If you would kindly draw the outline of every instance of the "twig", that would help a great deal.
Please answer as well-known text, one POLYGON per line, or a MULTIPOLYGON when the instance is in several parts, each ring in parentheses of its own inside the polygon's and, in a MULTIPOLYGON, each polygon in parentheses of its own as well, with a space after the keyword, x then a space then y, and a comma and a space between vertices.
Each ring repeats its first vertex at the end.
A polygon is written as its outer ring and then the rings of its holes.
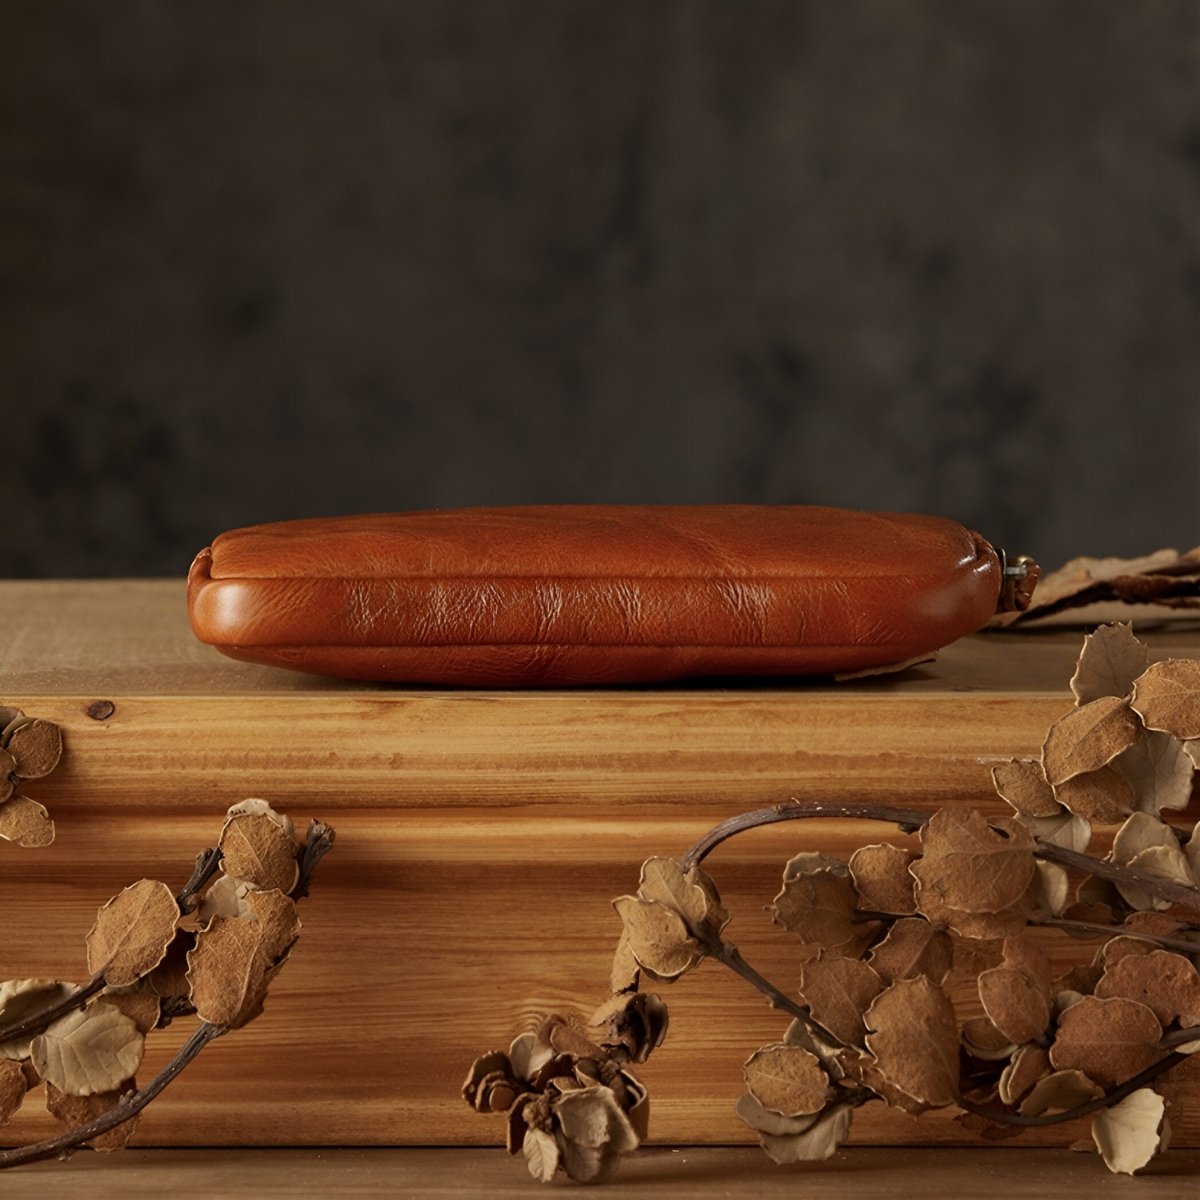
POLYGON ((1123 936, 1151 942, 1168 949, 1188 954, 1200 953, 1200 942, 1151 933, 1145 931, 1118 926, 1034 915, 1028 918, 1028 924, 1062 929, 1066 932, 1076 932, 1110 937, 1123 936))
POLYGON ((0 1027, 0 1043, 28 1037, 32 1038, 41 1033, 55 1021, 75 1010, 82 1007, 93 997, 104 989, 106 982, 102 974, 98 974, 61 1001, 51 1007, 8 1026, 0 1027))
POLYGON ((335 840, 335 832, 332 827, 318 820, 312 820, 308 828, 305 845, 300 857, 298 879, 290 894, 293 900, 299 900, 307 895, 312 874, 318 864, 331 849, 335 840))
POLYGON ((217 848, 210 848, 201 852, 196 858, 193 874, 175 898, 182 914, 187 914, 194 910, 198 894, 217 872, 223 857, 222 851, 217 848))
POLYGON ((1195 1026, 1174 1031, 1165 1035, 1159 1043, 1159 1047, 1166 1048, 1187 1043, 1191 1041, 1200 1040, 1200 1026, 1195 1026))
POLYGON ((164 1090, 207 1044, 227 1032, 225 1027, 202 1023, 159 1074, 143 1088, 119 1101, 115 1106, 88 1123, 41 1142, 0 1152, 0 1170, 55 1156, 63 1152, 80 1146, 132 1118, 164 1090))
POLYGON ((1066 1122, 1112 1106, 1186 1059, 1187 1055, 1175 1051, 1145 1069, 1113 1090, 1098 1098, 1063 1112, 1042 1116, 1026 1116, 989 1108, 961 1098, 957 1101, 958 1105, 967 1111, 997 1123, 1026 1127, 1045 1126, 1066 1122))

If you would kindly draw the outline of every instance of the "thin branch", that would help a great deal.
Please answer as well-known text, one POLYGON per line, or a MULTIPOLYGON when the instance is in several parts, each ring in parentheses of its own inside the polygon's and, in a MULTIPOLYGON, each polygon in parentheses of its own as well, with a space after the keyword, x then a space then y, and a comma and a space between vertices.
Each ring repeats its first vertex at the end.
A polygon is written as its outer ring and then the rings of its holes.
POLYGON ((312 820, 308 828, 305 845, 300 855, 298 879, 290 894, 293 900, 299 900, 307 895, 311 877, 317 865, 331 849, 335 840, 335 830, 330 826, 318 820, 312 820))
POLYGON ((1173 1031, 1165 1035, 1159 1042, 1159 1047, 1166 1048, 1183 1044, 1200 1039, 1200 1026, 1196 1026, 1173 1031))
POLYGON ((1066 1111, 1044 1116, 1025 1116, 989 1108, 961 1098, 957 1101, 958 1105, 969 1112, 997 1123, 1025 1127, 1046 1126, 1069 1121, 1112 1106, 1186 1059, 1187 1055, 1175 1052, 1166 1056, 1105 1095, 1066 1111))
MULTIPOLYGON (((803 803, 794 799, 783 804, 741 814, 718 824, 695 843, 678 861, 684 871, 700 863, 723 842, 752 828, 786 821, 821 817, 883 821, 897 825, 905 833, 916 832, 933 817, 933 813, 865 803, 803 803)), ((1034 857, 1084 871, 1095 876, 1134 885, 1148 892, 1200 914, 1200 889, 1171 882, 1129 867, 1103 861, 1036 838, 1034 857)))
POLYGON ((132 1118, 163 1091, 208 1043, 227 1032, 225 1027, 202 1023, 159 1074, 142 1089, 123 1098, 115 1106, 88 1123, 41 1142, 0 1152, 0 1170, 55 1156, 82 1145, 132 1118))
POLYGON ((106 982, 102 974, 97 974, 63 1000, 47 1009, 27 1017, 8 1026, 0 1027, 0 1042, 36 1037, 57 1020, 75 1010, 84 1006, 93 997, 104 989, 106 982))
POLYGON ((1200 943, 1125 927, 1035 915, 1028 918, 1028 924, 1062 929, 1066 932, 1074 932, 1104 936, 1123 936, 1151 942, 1168 949, 1188 954, 1200 953, 1200 943))
POLYGON ((217 848, 208 848, 200 853, 196 858, 193 874, 175 898, 182 914, 187 914, 194 910, 198 894, 217 872, 223 857, 222 851, 217 848))

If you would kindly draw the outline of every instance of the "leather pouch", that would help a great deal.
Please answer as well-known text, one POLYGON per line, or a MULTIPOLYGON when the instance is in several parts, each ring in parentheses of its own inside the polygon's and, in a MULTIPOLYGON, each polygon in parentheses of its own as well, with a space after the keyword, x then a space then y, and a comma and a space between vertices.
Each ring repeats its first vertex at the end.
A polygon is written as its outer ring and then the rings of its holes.
POLYGON ((442 510, 280 522, 225 532, 196 557, 188 579, 189 615, 197 638, 236 658, 351 679, 503 687, 656 682, 701 675, 787 676, 847 672, 899 662, 936 649, 982 626, 997 608, 1004 572, 1001 557, 982 537, 947 519, 801 506, 700 505, 574 505, 442 510))

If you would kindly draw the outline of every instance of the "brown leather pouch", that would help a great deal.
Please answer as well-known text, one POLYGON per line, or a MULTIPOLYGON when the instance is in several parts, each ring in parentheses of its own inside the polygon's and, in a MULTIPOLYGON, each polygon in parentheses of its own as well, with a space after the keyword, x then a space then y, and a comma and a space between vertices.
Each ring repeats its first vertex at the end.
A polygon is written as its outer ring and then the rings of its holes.
POLYGON ((189 576, 188 607, 195 636, 234 657, 344 678, 497 687, 655 682, 700 675, 806 675, 867 669, 913 658, 979 628, 996 609, 1003 581, 1001 557, 983 538, 944 518, 794 506, 623 506, 577 505, 442 510, 281 522, 225 532, 196 557, 189 576))

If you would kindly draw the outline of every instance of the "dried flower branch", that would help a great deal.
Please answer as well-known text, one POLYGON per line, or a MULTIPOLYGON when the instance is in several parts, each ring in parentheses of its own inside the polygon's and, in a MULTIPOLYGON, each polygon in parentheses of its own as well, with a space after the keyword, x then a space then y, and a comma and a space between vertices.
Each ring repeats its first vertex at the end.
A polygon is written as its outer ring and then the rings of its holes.
POLYGON ((269 986, 285 963, 301 931, 295 901, 307 893, 313 870, 334 843, 333 829, 313 820, 303 842, 297 843, 291 821, 261 800, 247 800, 229 809, 218 846, 199 854, 191 877, 177 894, 161 882, 141 879, 103 905, 86 940, 90 980, 77 989, 59 981, 11 980, 0 984, 0 1125, 12 1119, 30 1088, 45 1081, 49 1111, 68 1127, 60 1136, 35 1144, 0 1152, 0 1168, 20 1165, 87 1145, 104 1151, 122 1148, 134 1131, 139 1114, 207 1044, 261 1014, 269 986), (134 1081, 148 1034, 191 1012, 200 1017, 198 1028, 163 1070, 141 1090, 134 1081))
POLYGON ((949 806, 933 813, 858 802, 804 805, 797 801, 732 817, 704 835, 680 859, 652 858, 643 864, 637 892, 614 900, 623 928, 612 966, 611 999, 591 1019, 606 1031, 594 1042, 559 1018, 476 1062, 462 1093, 479 1111, 509 1112, 509 1151, 523 1150, 532 1175, 548 1182, 558 1169, 585 1183, 607 1176, 644 1135, 645 1089, 629 1071, 662 1041, 668 1014, 660 996, 639 991, 642 979, 672 983, 710 959, 727 967, 794 1019, 780 1040, 756 1050, 744 1064, 746 1091, 736 1108, 777 1162, 822 1160, 844 1142, 855 1109, 875 1100, 917 1116, 930 1109, 957 1109, 959 1122, 989 1138, 1091 1115, 1094 1142, 1111 1171, 1134 1173, 1167 1144, 1170 1095, 1159 1091, 1163 1077, 1200 1046, 1200 823, 1188 833, 1164 821, 1162 811, 1185 808, 1191 794, 1200 732, 1200 662, 1154 663, 1126 626, 1109 626, 1087 639, 1071 684, 1077 705, 1050 729, 1039 759, 1016 760, 993 771, 994 787, 1014 815, 993 817, 949 806), (757 826, 823 816, 887 822, 920 839, 920 852, 885 841, 862 847, 846 861, 817 852, 798 853, 785 866, 772 918, 801 942, 798 988, 792 992, 764 978, 724 935, 730 920, 714 882, 699 866, 724 841, 757 826), (1058 977, 1026 930, 1033 925, 1101 943, 1090 958, 1058 977), (976 1004, 958 1013, 944 988, 956 947, 968 942, 985 965, 978 974, 976 1004), (1120 824, 1104 859, 1086 853, 1093 824, 1120 824), (577 1104, 590 1115, 583 1131, 567 1116, 577 1104))

